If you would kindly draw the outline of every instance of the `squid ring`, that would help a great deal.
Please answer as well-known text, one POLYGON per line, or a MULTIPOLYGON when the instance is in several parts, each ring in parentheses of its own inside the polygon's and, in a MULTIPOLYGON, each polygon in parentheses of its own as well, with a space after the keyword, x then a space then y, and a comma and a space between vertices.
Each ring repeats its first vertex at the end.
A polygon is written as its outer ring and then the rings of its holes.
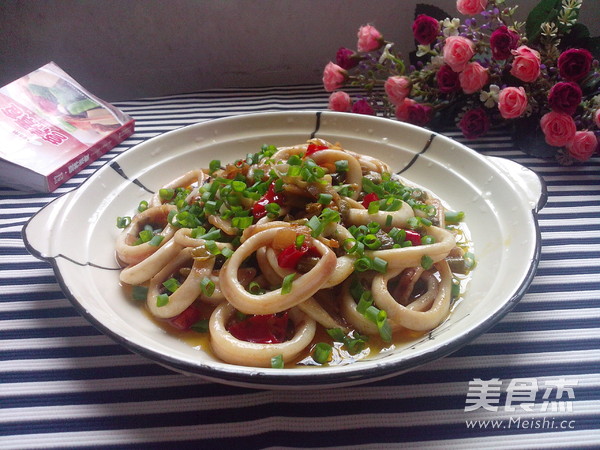
POLYGON ((294 280, 291 292, 283 293, 281 288, 259 295, 252 294, 245 289, 238 279, 237 274, 241 264, 250 256, 260 248, 269 245, 280 230, 279 228, 272 228, 260 232, 247 239, 226 262, 223 266, 220 273, 221 289, 227 299, 235 308, 244 313, 262 315, 276 313, 292 308, 313 295, 324 285, 335 268, 337 259, 334 252, 321 242, 311 237, 307 239, 307 244, 314 246, 321 255, 319 262, 308 272, 299 276, 294 280))
POLYGON ((253 343, 237 339, 226 328, 228 320, 235 312, 235 307, 225 302, 219 305, 212 314, 209 321, 209 329, 211 340, 211 346, 215 354, 224 361, 231 364, 259 367, 271 367, 271 358, 281 355, 285 363, 292 360, 304 349, 309 346, 315 334, 316 328, 316 322, 300 311, 294 308, 288 312, 295 326, 295 334, 289 341, 271 344, 253 343))

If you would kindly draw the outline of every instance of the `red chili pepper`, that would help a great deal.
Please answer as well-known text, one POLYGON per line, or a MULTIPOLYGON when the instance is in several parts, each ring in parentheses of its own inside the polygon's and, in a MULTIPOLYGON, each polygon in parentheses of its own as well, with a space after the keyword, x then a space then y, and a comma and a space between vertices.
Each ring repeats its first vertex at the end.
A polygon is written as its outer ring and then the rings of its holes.
POLYGON ((252 209, 253 216, 257 219, 263 217, 267 214, 266 207, 269 203, 276 203, 282 206, 285 200, 283 193, 275 193, 274 188, 275 184, 273 181, 270 185, 267 191, 253 206, 253 211, 252 209))
POLYGON ((311 143, 311 144, 308 145, 307 150, 305 154, 305 156, 309 156, 318 151, 327 149, 330 148, 324 145, 316 144, 311 143))
POLYGON ((251 316, 239 322, 234 322, 228 327, 228 331, 236 338, 247 342, 258 343, 266 343, 270 344, 277 343, 283 343, 286 339, 289 320, 288 312, 277 314, 251 316))
POLYGON ((405 240, 411 241, 413 246, 421 245, 422 244, 421 240, 421 236, 417 232, 409 230, 405 230, 406 236, 405 240))
POLYGON ((278 256, 278 263, 280 267, 290 269, 295 269, 300 259, 307 254, 312 255, 318 256, 319 254, 317 249, 313 246, 309 246, 304 244, 298 249, 294 243, 284 249, 278 256))
POLYGON ((180 314, 170 319, 169 318, 169 323, 174 327, 180 330, 185 330, 189 329, 192 325, 200 320, 201 313, 196 307, 190 306, 180 314))
POLYGON ((377 194, 373 192, 365 195, 364 199, 363 197, 362 205, 366 208, 368 208, 371 202, 380 200, 377 194))

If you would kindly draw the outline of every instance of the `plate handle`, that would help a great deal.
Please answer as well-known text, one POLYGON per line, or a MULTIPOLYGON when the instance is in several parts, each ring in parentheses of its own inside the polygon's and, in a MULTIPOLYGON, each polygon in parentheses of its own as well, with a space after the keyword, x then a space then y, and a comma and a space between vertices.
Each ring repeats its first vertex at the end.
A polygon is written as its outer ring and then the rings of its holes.
POLYGON ((53 200, 32 216, 22 229, 22 236, 26 247, 31 254, 40 259, 45 260, 52 259, 58 255, 52 253, 53 241, 47 237, 53 235, 52 231, 56 226, 60 226, 59 218, 63 211, 65 205, 74 191, 70 191, 53 200))
POLYGON ((543 208, 547 201, 547 187, 543 178, 533 171, 520 164, 508 159, 492 156, 485 157, 507 176, 527 198, 533 211, 537 213, 543 208))

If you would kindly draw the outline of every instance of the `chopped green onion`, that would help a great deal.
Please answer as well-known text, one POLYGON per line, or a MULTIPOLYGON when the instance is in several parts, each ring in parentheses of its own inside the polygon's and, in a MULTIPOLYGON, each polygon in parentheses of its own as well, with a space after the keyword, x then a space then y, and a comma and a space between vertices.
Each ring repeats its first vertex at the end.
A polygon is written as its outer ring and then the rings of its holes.
POLYGON ((283 357, 280 353, 279 355, 273 356, 271 359, 271 367, 276 369, 280 369, 284 368, 284 364, 283 357))
POLYGON ((346 337, 346 336, 342 329, 338 328, 333 328, 325 330, 328 334, 334 341, 339 342, 344 342, 346 337))
POLYGON ((466 252, 463 257, 464 258, 465 266, 469 270, 474 268, 476 264, 475 255, 471 252, 466 252))
POLYGON ((434 237, 429 235, 426 235, 421 238, 421 243, 424 245, 428 245, 433 244, 435 243, 435 239, 434 237))
POLYGON ((163 188, 159 190, 159 196, 161 200, 167 201, 171 200, 174 197, 175 193, 175 189, 163 188))
POLYGON ((132 287, 132 296, 133 300, 140 301, 146 301, 148 292, 148 288, 149 287, 136 285, 132 287))
POLYGON ((155 246, 159 246, 163 240, 164 238, 164 236, 160 235, 154 235, 148 243, 150 245, 155 246))
POLYGON ((199 237, 197 236, 203 235, 206 233, 206 229, 204 227, 200 226, 191 230, 190 236, 195 239, 199 237))
POLYGON ((431 268, 433 264, 433 260, 430 256, 426 255, 423 255, 421 259, 421 266, 426 270, 430 269, 431 268))
POLYGON ((232 220, 232 226, 241 230, 247 228, 252 225, 253 221, 253 217, 234 217, 232 220))
POLYGON ((320 192, 317 202, 323 205, 328 205, 330 204, 332 200, 332 196, 331 194, 321 193, 320 192))
POLYGON ((393 216, 388 214, 386 217, 385 225, 387 229, 388 228, 391 227, 393 219, 393 216))
POLYGON ((215 240, 220 238, 221 236, 221 230, 217 228, 212 228, 210 231, 204 234, 195 237, 198 239, 211 240, 215 240))
POLYGON ((221 252, 214 240, 205 240, 205 246, 208 251, 213 255, 219 255, 221 252))
POLYGON ((221 168, 221 164, 220 160, 211 160, 209 164, 209 170, 211 174, 217 170, 221 168))
POLYGON ((357 312, 364 315, 366 314, 367 309, 371 307, 373 303, 372 295, 370 291, 364 291, 361 295, 356 308, 357 312))
POLYGON ((179 288, 181 284, 177 279, 173 278, 170 278, 161 284, 170 292, 173 293, 179 288))
POLYGON ((234 252, 231 248, 227 247, 223 247, 221 250, 221 254, 226 258, 228 259, 232 256, 234 252))
POLYGON ((279 216, 281 209, 280 205, 278 203, 272 202, 273 203, 268 203, 265 207, 265 209, 270 217, 275 217, 279 216))
POLYGON ((203 295, 207 297, 211 297, 213 294, 215 290, 215 284, 210 278, 206 277, 205 277, 200 281, 200 285, 203 295))
POLYGON ((387 318, 387 314, 385 310, 380 310, 376 318, 376 323, 381 338, 386 342, 390 342, 392 338, 392 331, 391 326, 387 318))
POLYGON ((354 263, 354 267, 356 271, 363 272, 369 270, 371 267, 371 261, 372 260, 367 257, 362 257, 357 259, 354 263))
POLYGON ((149 205, 147 201, 143 200, 139 203, 137 210, 138 209, 139 212, 143 212, 143 211, 147 210, 149 205))
POLYGON ((451 297, 454 299, 459 297, 461 292, 461 288, 460 281, 455 278, 453 278, 451 288, 451 297))
POLYGON ((382 244, 379 238, 374 234, 368 234, 363 238, 363 242, 366 247, 371 250, 376 250, 381 247, 382 244))
POLYGON ((264 293, 264 289, 260 286, 260 284, 254 281, 253 281, 249 284, 248 288, 248 292, 249 292, 254 295, 260 295, 264 293))
POLYGON ((284 277, 283 282, 282 280, 281 294, 287 294, 291 292, 292 288, 292 283, 296 275, 296 273, 292 273, 284 277))
POLYGON ((445 222, 448 224, 455 224, 461 222, 464 218, 465 214, 461 211, 446 211, 445 214, 445 222))
POLYGON ((205 333, 209 331, 209 320, 207 319, 202 319, 198 321, 191 325, 190 329, 196 332, 201 333, 205 333))
POLYGON ((162 307, 167 305, 169 301, 169 297, 167 293, 163 294, 157 295, 156 300, 156 306, 158 307, 162 307))
POLYGON ((127 216, 123 216, 125 217, 117 217, 116 226, 119 228, 126 228, 131 222, 131 217, 127 216))
POLYGON ((295 247, 299 249, 303 244, 305 240, 306 236, 304 234, 300 234, 296 236, 295 243, 295 247))
POLYGON ((292 155, 288 158, 287 163, 290 165, 301 165, 302 163, 302 159, 297 155, 292 155))
POLYGON ((332 352, 332 346, 328 344, 323 342, 318 342, 315 346, 312 357, 317 363, 321 364, 325 364, 330 360, 332 352))
POLYGON ((337 173, 338 172, 347 172, 349 169, 349 162, 346 160, 338 160, 340 161, 335 161, 335 165, 337 173))
POLYGON ((385 260, 376 256, 372 259, 371 266, 372 270, 374 270, 380 273, 385 273, 387 270, 388 262, 385 260))
POLYGON ((243 192, 247 187, 245 182, 241 181, 232 181, 231 185, 234 192, 243 192))
POLYGON ((311 236, 316 238, 320 235, 325 227, 321 222, 317 216, 314 216, 309 219, 307 225, 312 231, 311 236))
POLYGON ((376 201, 373 201, 369 203, 368 208, 368 214, 375 214, 378 212, 379 212, 380 207, 380 203, 376 201))

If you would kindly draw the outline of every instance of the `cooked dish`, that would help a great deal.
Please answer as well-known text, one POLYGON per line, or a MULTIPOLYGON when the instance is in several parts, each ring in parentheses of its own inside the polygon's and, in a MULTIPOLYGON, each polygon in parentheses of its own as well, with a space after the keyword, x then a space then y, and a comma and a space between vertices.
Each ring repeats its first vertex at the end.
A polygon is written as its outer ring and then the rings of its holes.
POLYGON ((314 138, 303 145, 278 148, 266 144, 257 152, 228 164, 213 159, 207 168, 188 171, 160 189, 150 200, 140 202, 134 215, 117 218, 117 225, 123 229, 116 242, 116 254, 123 268, 119 278, 135 300, 143 300, 149 314, 168 329, 205 336, 214 356, 230 364, 279 368, 297 365, 346 364, 390 348, 399 339, 412 338, 433 329, 445 320, 463 290, 474 260, 461 212, 448 210, 437 196, 400 178, 385 162, 314 138))

